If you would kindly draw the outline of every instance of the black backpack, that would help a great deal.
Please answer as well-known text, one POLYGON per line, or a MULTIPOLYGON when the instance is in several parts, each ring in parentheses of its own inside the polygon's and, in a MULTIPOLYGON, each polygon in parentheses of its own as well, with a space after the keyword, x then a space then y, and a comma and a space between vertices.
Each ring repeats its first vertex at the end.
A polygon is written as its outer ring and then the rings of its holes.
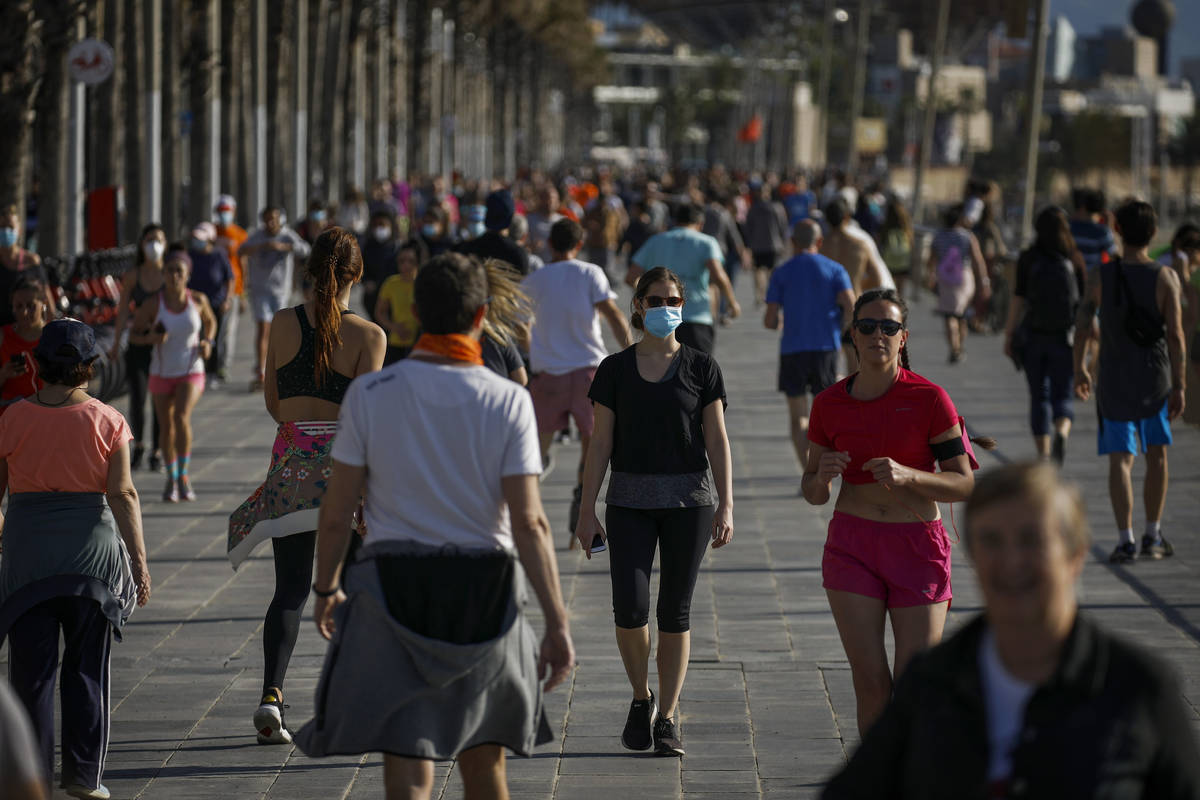
POLYGON ((1073 265, 1069 259, 1058 254, 1047 253, 1039 250, 1034 252, 1030 266, 1026 291, 1027 312, 1026 321, 1032 331, 1040 333, 1061 333, 1074 327, 1076 314, 1080 300, 1080 295, 1073 265))

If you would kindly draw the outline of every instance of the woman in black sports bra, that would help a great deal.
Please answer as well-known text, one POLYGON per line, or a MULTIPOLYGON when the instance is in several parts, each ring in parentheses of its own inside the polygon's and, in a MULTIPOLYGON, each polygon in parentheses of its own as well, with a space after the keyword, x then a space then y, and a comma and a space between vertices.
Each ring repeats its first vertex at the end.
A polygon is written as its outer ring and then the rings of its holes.
POLYGON ((263 636, 265 663, 262 700, 254 715, 254 725, 260 744, 291 743, 291 735, 284 722, 282 685, 296 640, 312 577, 318 511, 332 467, 330 453, 341 401, 353 378, 381 368, 387 341, 382 328, 348 311, 350 290, 361 278, 363 266, 355 235, 337 227, 325 230, 314 243, 306 268, 306 303, 277 315, 271 328, 265 363, 264 397, 267 409, 279 424, 266 481, 229 518, 228 554, 235 569, 259 543, 271 539, 275 565, 275 593, 266 615, 263 636))
MULTIPOLYGON (((121 354, 122 334, 138 309, 149 299, 157 297, 163 286, 163 267, 167 244, 165 232, 158 223, 150 223, 143 228, 135 257, 134 268, 126 271, 121 279, 121 296, 118 304, 113 345, 109 355, 110 361, 115 361, 121 354)), ((143 438, 146 418, 145 407, 149 397, 148 388, 149 375, 153 344, 128 344, 125 351, 125 361, 130 393, 128 420, 134 437, 134 446, 131 452, 131 469, 138 469, 145 453, 143 438)), ((152 422, 152 451, 149 464, 150 469, 157 471, 161 465, 158 418, 151 402, 152 422)))

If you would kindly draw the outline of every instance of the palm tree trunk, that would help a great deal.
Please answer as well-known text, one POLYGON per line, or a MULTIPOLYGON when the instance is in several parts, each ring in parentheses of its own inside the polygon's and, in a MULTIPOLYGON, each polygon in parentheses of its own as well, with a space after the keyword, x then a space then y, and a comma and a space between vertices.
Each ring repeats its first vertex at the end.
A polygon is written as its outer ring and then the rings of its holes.
POLYGON ((33 113, 39 86, 39 73, 35 55, 37 42, 33 0, 9 0, 0 6, 0 52, 5 54, 5 69, 10 71, 12 81, 0 95, 0 130, 6 131, 10 156, 8 168, 0 170, 0 208, 17 205, 19 215, 24 219, 25 201, 28 194, 31 163, 30 150, 33 127, 33 113))

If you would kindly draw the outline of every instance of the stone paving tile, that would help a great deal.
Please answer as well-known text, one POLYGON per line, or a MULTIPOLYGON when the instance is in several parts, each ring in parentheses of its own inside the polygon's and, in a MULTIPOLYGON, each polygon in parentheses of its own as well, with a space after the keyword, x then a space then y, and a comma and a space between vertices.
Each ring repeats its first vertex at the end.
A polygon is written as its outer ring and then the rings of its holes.
MULTIPOLYGON (((777 336, 760 329, 744 284, 746 318, 718 331, 718 351, 730 398, 728 419, 734 463, 736 535, 731 547, 709 553, 698 582, 692 611, 693 661, 680 703, 681 732, 689 754, 680 761, 624 751, 618 739, 631 696, 613 639, 607 562, 567 550, 566 518, 578 445, 557 445, 558 468, 541 487, 553 527, 580 665, 570 682, 546 698, 556 738, 529 759, 509 758, 508 775, 513 798, 576 800, 630 798, 811 798, 858 743, 851 678, 821 587, 822 543, 833 504, 814 509, 797 496, 800 474, 787 438, 785 403, 774 393, 777 336)), ((160 503, 162 475, 136 472, 155 587, 150 605, 134 614, 123 642, 114 646, 112 746, 105 780, 115 797, 171 800, 249 798, 365 800, 384 796, 380 755, 309 760, 291 746, 256 746, 249 721, 260 691, 262 616, 274 590, 270 550, 262 548, 235 573, 225 558, 225 520, 262 479, 275 429, 258 395, 247 393, 250 325, 242 325, 239 381, 208 394, 196 410, 193 473, 200 501, 171 507, 160 503)), ((1065 472, 1081 484, 1095 536, 1094 560, 1085 566, 1080 593, 1083 605, 1110 627, 1154 649, 1182 674, 1184 698, 1200 710, 1200 604, 1193 598, 1200 564, 1200 433, 1177 425, 1165 526, 1179 553, 1171 561, 1114 568, 1104 563, 1114 540, 1106 487, 1106 463, 1094 456, 1095 408, 1080 405, 1065 472)), ((946 386, 973 429, 999 438, 1000 455, 981 454, 985 466, 1032 455, 1024 382, 1003 360, 996 337, 971 337, 967 362, 954 368, 944 362, 945 346, 926 299, 912 306, 910 347, 916 371, 946 386)), ((288 718, 296 726, 309 718, 325 645, 306 618, 292 662, 287 688, 288 718)), ((951 631, 980 610, 980 596, 962 546, 955 546, 951 631)), ((462 784, 451 763, 435 764, 435 798, 462 798, 462 784)))

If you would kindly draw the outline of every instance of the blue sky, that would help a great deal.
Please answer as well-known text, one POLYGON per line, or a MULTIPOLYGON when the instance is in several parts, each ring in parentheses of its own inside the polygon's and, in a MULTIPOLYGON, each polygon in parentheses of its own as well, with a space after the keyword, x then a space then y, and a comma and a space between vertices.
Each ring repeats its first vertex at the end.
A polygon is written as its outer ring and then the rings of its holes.
MULTIPOLYGON (((1134 0, 1051 0, 1051 15, 1062 14, 1068 17, 1078 32, 1083 35, 1089 35, 1106 26, 1126 24, 1129 19, 1129 11, 1134 4, 1134 0)), ((1179 61, 1183 57, 1200 57, 1200 2, 1196 0, 1174 0, 1176 18, 1169 47, 1170 68, 1173 74, 1177 74, 1179 61)))

